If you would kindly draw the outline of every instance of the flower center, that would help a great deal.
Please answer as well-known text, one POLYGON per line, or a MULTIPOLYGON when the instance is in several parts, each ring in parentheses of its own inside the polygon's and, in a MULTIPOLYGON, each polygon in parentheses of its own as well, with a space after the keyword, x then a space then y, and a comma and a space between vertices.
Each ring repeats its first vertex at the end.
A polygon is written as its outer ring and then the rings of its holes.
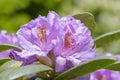
POLYGON ((43 41, 47 42, 46 29, 47 28, 43 26, 39 29, 38 30, 38 36, 39 36, 41 41, 43 42, 43 41))
POLYGON ((74 42, 73 39, 72 34, 68 31, 67 31, 64 38, 64 44, 61 55, 64 57, 69 56, 76 52, 77 51, 76 47, 77 47, 75 40, 74 42))
POLYGON ((103 75, 99 77, 98 80, 106 80, 106 76, 104 75, 103 75))
POLYGON ((67 48, 71 46, 72 44, 72 36, 70 32, 68 32, 65 34, 64 43, 64 47, 67 48))

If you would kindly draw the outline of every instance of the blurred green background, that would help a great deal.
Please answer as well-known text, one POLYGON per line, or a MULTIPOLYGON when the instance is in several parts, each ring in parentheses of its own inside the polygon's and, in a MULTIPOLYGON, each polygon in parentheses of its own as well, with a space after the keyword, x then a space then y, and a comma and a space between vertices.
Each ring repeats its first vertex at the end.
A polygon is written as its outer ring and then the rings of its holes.
MULTIPOLYGON (((56 12, 61 16, 71 15, 83 12, 88 12, 92 13, 95 17, 95 20, 97 24, 96 28, 94 32, 93 38, 94 38, 104 33, 116 30, 118 30, 120 26, 120 0, 0 0, 0 30, 6 30, 9 32, 16 32, 19 28, 22 25, 30 21, 30 20, 35 18, 39 15, 47 15, 48 11, 52 10, 56 12)), ((101 53, 107 52, 116 53, 120 53, 120 40, 117 41, 112 43, 102 48, 96 49, 101 53)))

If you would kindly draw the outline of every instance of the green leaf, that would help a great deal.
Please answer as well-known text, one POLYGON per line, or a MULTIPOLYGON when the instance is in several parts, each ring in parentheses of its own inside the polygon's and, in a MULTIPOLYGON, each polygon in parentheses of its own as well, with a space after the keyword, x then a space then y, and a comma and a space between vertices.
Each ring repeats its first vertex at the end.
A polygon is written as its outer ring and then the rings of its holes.
POLYGON ((86 26, 92 31, 93 31, 96 25, 94 18, 94 16, 90 13, 84 12, 86 13, 77 14, 73 16, 74 18, 79 19, 82 23, 86 24, 84 25, 86 26))
POLYGON ((16 48, 20 50, 23 50, 19 47, 11 44, 0 44, 0 52, 11 49, 16 48))
POLYGON ((88 62, 86 62, 75 67, 63 73, 62 73, 55 78, 55 80, 68 80, 83 76, 90 73, 103 68, 108 66, 116 62, 116 59, 114 58, 98 58, 93 60, 92 60, 88 62))
POLYGON ((10 60, 12 61, 9 61, 0 66, 0 72, 4 71, 5 70, 10 68, 14 68, 18 67, 23 63, 19 61, 10 60))
POLYGON ((120 30, 118 30, 116 31, 110 32, 102 35, 96 38, 95 40, 96 46, 97 48, 102 47, 116 40, 120 39, 120 30))
POLYGON ((118 62, 105 68, 106 69, 117 71, 120 71, 120 62, 118 62))
POLYGON ((45 71, 52 70, 50 67, 43 65, 30 65, 26 66, 20 67, 8 69, 0 73, 0 80, 13 80, 20 77, 33 73, 36 73, 45 71))
POLYGON ((0 60, 0 66, 7 62, 8 61, 12 60, 11 59, 5 58, 1 59, 0 60))

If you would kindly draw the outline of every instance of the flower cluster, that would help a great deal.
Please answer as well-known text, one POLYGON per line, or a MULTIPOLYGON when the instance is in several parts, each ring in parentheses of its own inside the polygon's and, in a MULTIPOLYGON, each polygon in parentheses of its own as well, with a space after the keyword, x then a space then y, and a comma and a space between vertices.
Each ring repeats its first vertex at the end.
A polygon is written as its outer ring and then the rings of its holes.
MULTIPOLYGON (((80 64, 85 61, 87 61, 92 58, 97 57, 98 54, 97 53, 93 48, 94 43, 90 32, 86 26, 79 20, 74 19, 72 16, 68 16, 60 18, 55 12, 52 11, 48 13, 47 17, 42 16, 38 16, 35 20, 30 21, 29 23, 22 26, 21 27, 18 31, 17 34, 17 38, 18 40, 17 45, 21 47, 22 48, 22 52, 21 50, 13 50, 10 55, 13 59, 21 61, 23 61, 23 65, 27 65, 37 61, 41 59, 43 56, 45 59, 46 60, 50 60, 46 62, 50 62, 51 60, 51 63, 47 63, 45 64, 50 66, 54 65, 55 71, 58 72, 63 72, 71 68, 80 64), (52 54, 53 58, 50 57, 49 54, 52 54)), ((45 61, 42 62, 45 63, 45 61)))

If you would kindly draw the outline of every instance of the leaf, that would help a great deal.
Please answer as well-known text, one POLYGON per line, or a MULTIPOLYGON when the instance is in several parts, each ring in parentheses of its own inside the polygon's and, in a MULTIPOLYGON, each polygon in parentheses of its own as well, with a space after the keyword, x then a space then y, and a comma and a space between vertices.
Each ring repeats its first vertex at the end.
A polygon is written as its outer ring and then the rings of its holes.
POLYGON ((0 52, 11 49, 16 48, 20 50, 23 50, 19 47, 11 44, 0 44, 0 52))
POLYGON ((43 65, 28 65, 26 66, 15 68, 8 69, 0 73, 0 80, 13 80, 20 77, 33 73, 36 73, 45 71, 52 70, 50 67, 43 65))
POLYGON ((120 71, 120 62, 118 62, 105 68, 106 69, 117 71, 120 71))
POLYGON ((96 47, 97 48, 102 47, 116 40, 120 39, 120 30, 118 30, 116 31, 110 32, 102 35, 98 37, 95 39, 96 47))
POLYGON ((0 66, 0 72, 1 72, 7 69, 12 68, 21 67, 19 66, 23 63, 19 61, 10 60, 12 61, 9 61, 0 66))
POLYGON ((116 62, 116 59, 114 58, 96 58, 98 59, 94 59, 88 62, 86 62, 75 67, 63 73, 62 73, 55 78, 55 80, 68 80, 83 76, 90 73, 103 68, 108 66, 116 62))
POLYGON ((94 16, 90 13, 84 12, 86 13, 78 14, 74 15, 73 17, 80 20, 81 22, 85 24, 85 26, 86 26, 92 31, 93 31, 96 25, 94 18, 94 16))
POLYGON ((4 58, 2 59, 0 59, 0 66, 10 60, 12 59, 4 58))

